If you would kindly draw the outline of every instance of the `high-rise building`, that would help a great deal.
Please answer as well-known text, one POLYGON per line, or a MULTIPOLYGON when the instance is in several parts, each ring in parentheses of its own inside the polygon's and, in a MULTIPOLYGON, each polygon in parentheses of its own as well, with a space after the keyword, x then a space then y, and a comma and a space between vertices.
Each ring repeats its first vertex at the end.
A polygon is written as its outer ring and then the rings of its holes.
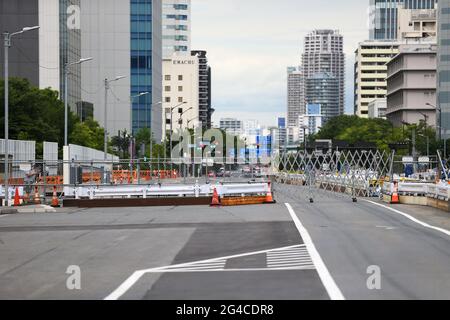
POLYGON ((450 0, 440 0, 438 10, 438 48, 437 77, 438 75, 437 88, 438 99, 437 106, 438 114, 437 127, 442 129, 438 130, 440 136, 446 139, 450 138, 450 0))
POLYGON ((287 72, 287 126, 290 127, 298 126, 298 116, 304 113, 304 85, 302 72, 300 71, 300 67, 288 67, 287 72))
POLYGON ((434 106, 436 105, 436 52, 437 50, 436 45, 406 45, 400 47, 400 53, 393 58, 388 64, 387 85, 387 119, 391 121, 395 126, 400 126, 404 123, 417 124, 422 120, 426 121, 428 126, 435 126, 436 122, 436 111, 434 106))
POLYGON ((381 99, 386 98, 387 88, 387 84, 386 80, 387 74, 387 68, 386 63, 390 61, 399 51, 399 44, 395 42, 367 41, 358 44, 358 48, 355 53, 355 88, 354 93, 355 115, 366 118, 368 117, 368 107, 370 102, 376 99, 381 99))
POLYGON ((204 129, 210 129, 212 126, 212 115, 215 111, 212 107, 212 91, 211 82, 212 78, 211 72, 211 68, 208 64, 207 56, 207 52, 203 50, 190 51, 192 56, 197 56, 199 60, 199 77, 198 75, 199 83, 199 119, 204 129))
POLYGON ((227 133, 233 135, 242 135, 244 131, 244 128, 243 121, 235 118, 223 118, 221 119, 220 120, 220 129, 223 130, 227 133))
POLYGON ((105 105, 104 94, 105 88, 104 79, 113 80, 119 76, 126 76, 126 78, 111 83, 108 97, 107 116, 106 128, 110 135, 116 135, 120 129, 135 132, 142 128, 151 128, 157 141, 162 139, 162 60, 162 10, 161 1, 151 0, 128 0, 118 1, 96 0, 81 0, 82 50, 82 57, 93 57, 94 61, 82 65, 83 100, 92 103, 94 107, 94 117, 103 127, 105 123, 105 105))
POLYGON ((273 141, 277 143, 278 144, 276 145, 281 147, 286 145, 287 141, 287 133, 286 118, 282 117, 278 117, 277 135, 273 141))
POLYGON ((340 98, 339 89, 340 81, 335 76, 330 73, 318 73, 310 77, 305 80, 305 100, 307 105, 320 105, 323 118, 323 125, 332 118, 342 114, 340 107, 340 98))
MULTIPOLYGON (((343 49, 343 37, 338 31, 332 30, 316 30, 305 36, 304 47, 304 51, 302 55, 302 69, 306 87, 307 79, 313 77, 317 74, 327 74, 327 78, 334 78, 338 85, 337 93, 338 95, 338 101, 337 110, 332 111, 323 106, 322 112, 327 112, 326 119, 332 114, 337 115, 344 114, 345 102, 345 55, 343 49)), ((307 101, 305 103, 311 103, 307 101)))
POLYGON ((368 118, 371 119, 381 118, 382 119, 387 119, 386 115, 387 111, 387 98, 379 98, 381 99, 376 99, 371 101, 368 106, 368 118))
POLYGON ((398 24, 398 9, 400 4, 406 9, 433 9, 438 1, 439 0, 370 0, 369 15, 370 26, 369 29, 369 36, 370 40, 397 40, 398 24))
POLYGON ((170 132, 171 120, 173 121, 171 130, 175 131, 180 128, 183 129, 198 127, 199 121, 199 60, 197 56, 174 56, 170 58, 165 58, 163 62, 163 68, 164 72, 163 79, 163 109, 164 137, 166 132, 170 132))
MULTIPOLYGON (((6 0, 0 0, 0 30, 11 32, 21 31, 23 27, 40 26, 39 30, 28 32, 13 38, 13 44, 10 49, 9 58, 9 72, 11 77, 27 78, 32 84, 41 88, 51 88, 59 92, 62 100, 65 95, 65 85, 64 68, 65 64, 78 61, 81 56, 81 33, 79 27, 70 28, 70 17, 73 13, 71 6, 80 7, 80 0, 30 0, 26 1, 6 0)), ((70 68, 70 73, 68 77, 68 105, 73 112, 77 113, 77 104, 81 102, 81 70, 79 65, 75 65, 70 68)), ((4 64, 0 63, 0 73, 4 73, 4 64)), ((0 61, 4 60, 3 49, 0 53, 0 61)))
POLYGON ((404 8, 404 5, 400 5, 398 9, 398 24, 397 41, 404 42, 409 44, 418 43, 422 43, 426 41, 432 42, 436 42, 437 32, 437 9, 408 9, 404 8))
POLYGON ((308 104, 306 107, 306 113, 300 116, 300 129, 302 129, 302 138, 301 142, 304 142, 304 139, 311 135, 317 134, 321 130, 323 117, 321 110, 321 104, 308 104))
POLYGON ((175 53, 181 55, 190 55, 191 45, 191 28, 190 24, 191 16, 191 0, 162 0, 163 8, 163 21, 162 19, 163 27, 163 57, 170 57, 175 53))

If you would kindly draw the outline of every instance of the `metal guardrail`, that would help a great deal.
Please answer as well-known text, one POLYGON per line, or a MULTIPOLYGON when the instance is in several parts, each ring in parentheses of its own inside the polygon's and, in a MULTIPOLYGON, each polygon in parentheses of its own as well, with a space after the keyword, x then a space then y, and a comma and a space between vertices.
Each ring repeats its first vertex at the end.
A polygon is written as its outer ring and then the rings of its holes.
MULTIPOLYGON (((419 196, 426 197, 448 201, 450 198, 450 185, 442 183, 437 184, 416 182, 399 182, 398 185, 398 194, 405 196, 419 196)), ((382 193, 388 195, 392 195, 394 192, 394 183, 385 183, 382 189, 382 193)))
POLYGON ((219 184, 197 184, 191 185, 167 185, 113 186, 90 186, 64 187, 65 198, 73 197, 75 199, 87 199, 124 198, 141 198, 146 199, 150 197, 192 197, 211 196, 216 188, 219 196, 224 197, 228 196, 247 195, 265 195, 270 191, 268 183, 249 183, 229 184, 225 185, 219 184))

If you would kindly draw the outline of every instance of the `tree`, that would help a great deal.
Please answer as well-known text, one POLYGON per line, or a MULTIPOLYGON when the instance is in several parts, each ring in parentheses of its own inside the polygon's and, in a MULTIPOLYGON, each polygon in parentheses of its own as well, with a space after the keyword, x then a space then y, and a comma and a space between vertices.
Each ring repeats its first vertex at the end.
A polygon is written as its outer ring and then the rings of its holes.
POLYGON ((122 159, 130 159, 129 148, 131 141, 131 137, 129 133, 125 130, 120 132, 119 131, 119 135, 113 137, 112 136, 110 145, 117 150, 118 154, 121 158, 122 159))
POLYGON ((104 150, 104 129, 99 126, 98 122, 94 121, 92 118, 88 118, 85 122, 76 122, 73 130, 70 136, 70 142, 74 144, 80 145, 98 150, 104 150))
MULTIPOLYGON (((45 89, 40 89, 30 84, 27 79, 15 78, 11 78, 9 82, 9 133, 10 139, 23 140, 35 140, 38 158, 42 153, 43 145, 43 141, 58 142, 61 151, 64 144, 64 115, 65 113, 64 104, 59 98, 58 92, 49 88, 45 89)), ((93 148, 99 150, 103 150, 103 130, 98 123, 91 119, 87 119, 83 124, 76 115, 69 110, 68 117, 68 135, 71 143, 93 148)), ((4 79, 0 80, 0 135, 4 138, 4 79)))
POLYGON ((422 121, 416 125, 410 125, 403 127, 394 127, 392 123, 387 120, 381 119, 367 119, 354 116, 343 115, 332 119, 326 123, 318 134, 314 136, 314 140, 321 139, 341 140, 353 144, 359 142, 375 143, 378 149, 385 151, 390 151, 389 146, 400 142, 407 142, 410 146, 410 150, 400 150, 398 154, 403 154, 411 153, 412 133, 416 129, 416 149, 420 155, 427 155, 427 136, 429 141, 430 153, 431 155, 435 154, 439 144, 436 140, 436 133, 435 129, 427 125, 422 121))

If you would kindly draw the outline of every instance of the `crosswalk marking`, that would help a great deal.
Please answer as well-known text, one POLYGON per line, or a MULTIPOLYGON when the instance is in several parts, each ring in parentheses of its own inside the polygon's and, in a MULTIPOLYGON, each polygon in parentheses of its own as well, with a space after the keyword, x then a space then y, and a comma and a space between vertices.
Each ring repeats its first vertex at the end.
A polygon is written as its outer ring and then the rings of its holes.
POLYGON ((310 270, 315 268, 307 249, 304 244, 300 244, 283 248, 279 248, 227 257, 180 264, 159 268, 146 270, 147 273, 172 273, 195 272, 214 272, 237 271, 264 271, 303 270, 310 270), (255 256, 259 254, 265 254, 265 263, 263 266, 253 267, 251 266, 239 268, 226 268, 227 262, 230 260, 243 257, 255 256))
POLYGON ((305 268, 305 267, 313 269, 314 265, 306 247, 304 245, 300 245, 293 248, 277 250, 269 251, 267 253, 267 266, 269 269, 276 268, 293 268, 291 269, 300 268, 305 268))

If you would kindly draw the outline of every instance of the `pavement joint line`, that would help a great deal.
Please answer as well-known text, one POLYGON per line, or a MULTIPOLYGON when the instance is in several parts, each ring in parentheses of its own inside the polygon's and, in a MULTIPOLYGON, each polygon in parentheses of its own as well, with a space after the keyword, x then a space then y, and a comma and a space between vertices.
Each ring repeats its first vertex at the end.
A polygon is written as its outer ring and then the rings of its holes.
MULTIPOLYGON (((262 250, 253 252, 222 257, 180 264, 156 268, 152 268, 148 269, 135 271, 132 275, 125 280, 118 288, 114 290, 111 294, 104 298, 104 300, 117 300, 121 297, 128 291, 139 281, 141 277, 148 273, 168 273, 168 270, 172 270, 172 273, 175 268, 189 267, 198 263, 203 263, 214 262, 255 255, 276 251, 301 247, 305 246, 302 244, 294 245, 285 247, 266 250, 262 250)), ((255 271, 264 270, 269 270, 267 269, 257 269, 259 270, 252 269, 255 271)), ((251 270, 249 269, 242 269, 245 270, 251 270)), ((231 269, 225 269, 228 270, 233 270, 231 269)))
POLYGON ((380 204, 376 202, 364 199, 362 200, 365 201, 374 205, 382 207, 396 213, 401 215, 410 220, 426 228, 428 228, 445 234, 450 237, 450 231, 442 228, 436 227, 421 221, 408 214, 401 211, 382 204, 380 204))
POLYGON ((309 252, 314 265, 325 288, 331 300, 345 300, 345 298, 337 285, 323 261, 314 244, 308 232, 299 219, 296 214, 292 207, 289 203, 285 203, 286 206, 301 236, 309 252))

